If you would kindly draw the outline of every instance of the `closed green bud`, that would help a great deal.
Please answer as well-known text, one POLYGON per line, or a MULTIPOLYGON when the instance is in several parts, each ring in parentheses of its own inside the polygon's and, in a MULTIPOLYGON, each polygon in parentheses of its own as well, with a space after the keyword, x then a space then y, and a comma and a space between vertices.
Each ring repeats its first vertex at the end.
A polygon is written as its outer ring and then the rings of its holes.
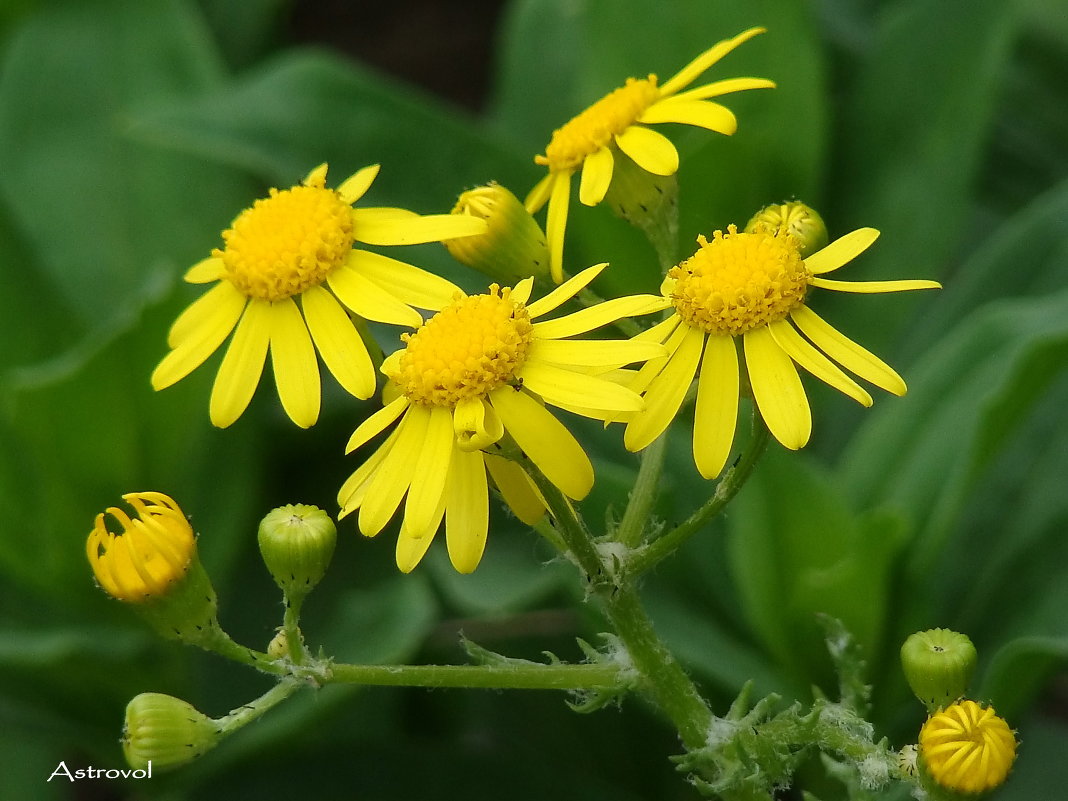
POLYGON ((259 524, 258 541, 262 557, 274 580, 290 601, 302 600, 322 579, 330 563, 336 543, 336 526, 324 511, 315 506, 299 504, 280 507, 267 514, 259 524))
POLYGON ((950 705, 965 694, 975 668, 977 653, 971 641, 966 635, 940 628, 912 634, 901 647, 902 666, 909 686, 920 701, 925 704, 929 712, 950 705))
POLYGON ((826 226, 820 215, 814 209, 799 201, 792 201, 785 203, 768 205, 756 213, 746 225, 745 231, 751 233, 759 228, 778 236, 790 235, 797 241, 802 257, 806 257, 823 248, 828 242, 828 234, 826 226))
POLYGON ((142 693, 133 698, 127 706, 122 741, 122 747, 128 764, 137 770, 151 766, 158 769, 174 768, 190 762, 212 749, 220 737, 220 730, 217 723, 183 700, 161 693, 142 693))
POLYGON ((485 220, 488 226, 487 233, 459 238, 444 240, 443 244, 457 261, 483 273, 503 285, 512 285, 525 278, 532 276, 542 281, 549 278, 549 256, 545 235, 538 223, 511 191, 495 182, 461 193, 452 214, 473 216, 485 220))

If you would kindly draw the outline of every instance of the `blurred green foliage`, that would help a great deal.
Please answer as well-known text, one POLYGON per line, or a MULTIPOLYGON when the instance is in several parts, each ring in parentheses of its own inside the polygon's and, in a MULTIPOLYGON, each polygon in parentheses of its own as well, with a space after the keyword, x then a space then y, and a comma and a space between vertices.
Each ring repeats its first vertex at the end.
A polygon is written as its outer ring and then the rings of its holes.
MULTIPOLYGON (((120 766, 118 738, 125 701, 140 691, 172 692, 217 716, 265 689, 266 679, 155 639, 93 587, 82 549, 94 515, 129 490, 166 490, 192 514, 230 633, 262 648, 281 616, 273 586, 255 554, 255 520, 273 506, 298 501, 333 509, 336 488, 355 464, 340 453, 350 431, 372 408, 327 385, 324 418, 312 432, 295 432, 266 392, 231 430, 215 431, 206 420, 210 367, 158 395, 147 384, 171 320, 196 294, 179 276, 218 243, 221 229, 268 186, 289 186, 322 160, 339 176, 373 162, 384 165, 369 202, 442 212, 462 189, 496 178, 521 194, 539 177, 532 159, 557 125, 630 75, 670 74, 711 43, 757 23, 770 30, 716 67, 716 76, 770 76, 780 88, 728 98, 741 123, 732 139, 679 130, 682 253, 699 233, 743 221, 763 203, 799 196, 821 210, 834 236, 867 224, 884 234, 846 278, 921 277, 944 281, 939 294, 812 299, 837 327, 888 358, 911 385, 904 400, 882 396, 869 412, 809 381, 817 416, 813 444, 801 455, 772 451, 727 515, 649 578, 643 590, 660 628, 697 679, 723 704, 751 677, 760 689, 805 698, 814 682, 833 688, 814 613, 839 616, 859 638, 870 664, 876 726, 899 745, 911 741, 922 720, 896 668, 896 648, 911 630, 941 625, 968 632, 981 652, 978 693, 1018 725, 1024 745, 1015 774, 998 799, 1056 798, 1068 781, 1068 676, 1068 426, 1068 88, 1068 23, 1057 0, 947 2, 847 0, 514 0, 500 26, 493 95, 478 117, 333 52, 287 44, 282 0, 19 1, 0 10, 0 766, 0 798, 84 798, 72 785, 44 781, 59 762, 120 766)), ((304 694, 188 769, 145 783, 111 783, 98 797, 249 797, 255 792, 387 799, 480 797, 693 798, 665 758, 679 749, 671 733, 637 704, 580 718, 553 695, 331 689, 304 694)), ((580 659, 574 636, 592 637, 604 626, 530 533, 498 514, 485 561, 473 577, 455 576, 436 550, 413 577, 396 576, 389 535, 366 542, 344 523, 336 563, 305 613, 308 637, 347 660, 461 661, 456 633, 520 657, 547 650, 580 659)), ((575 265, 612 261, 599 286, 605 294, 653 290, 657 263, 643 239, 603 208, 572 210, 567 255, 575 265)), ((579 424, 598 460, 599 481, 589 508, 618 510, 636 465, 615 434, 579 424)), ((692 468, 684 431, 675 432, 659 515, 680 520, 709 489, 692 468)), ((472 288, 480 281, 427 245, 410 258, 472 288)), ((826 801, 837 792, 813 776, 811 789, 826 801)))

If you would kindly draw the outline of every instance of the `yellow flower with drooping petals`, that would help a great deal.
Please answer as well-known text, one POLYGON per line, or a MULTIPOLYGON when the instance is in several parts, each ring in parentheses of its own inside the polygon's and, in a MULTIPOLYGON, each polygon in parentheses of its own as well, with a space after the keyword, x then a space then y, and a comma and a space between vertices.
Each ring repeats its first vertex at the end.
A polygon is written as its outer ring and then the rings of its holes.
POLYGON ((501 456, 496 445, 507 435, 544 476, 571 499, 585 498, 595 479, 592 465, 581 445, 545 405, 550 404, 598 420, 624 416, 642 408, 638 395, 599 373, 664 353, 661 344, 636 340, 568 340, 622 317, 664 309, 663 298, 650 295, 622 297, 554 319, 538 319, 565 303, 597 276, 604 264, 583 271, 541 299, 530 302, 534 278, 528 278, 509 289, 493 284, 487 294, 468 296, 457 290, 454 300, 413 334, 403 336, 407 345, 387 358, 380 369, 388 377, 386 405, 358 426, 347 444, 348 453, 400 421, 382 445, 345 483, 337 495, 342 517, 359 510, 358 527, 367 537, 380 533, 403 502, 403 517, 396 552, 398 568, 407 573, 419 563, 444 519, 448 551, 454 567, 463 574, 475 570, 482 556, 488 532, 488 495, 490 479, 518 518, 532 525, 545 513, 544 501, 524 467, 501 456))
POLYGON ((717 81, 683 91, 710 67, 747 40, 764 32, 764 28, 751 28, 731 39, 719 42, 693 60, 664 84, 658 86, 657 75, 651 74, 645 79, 628 78, 624 85, 599 100, 554 132, 544 154, 535 157, 535 162, 548 167, 549 172, 528 194, 525 205, 533 214, 548 203, 546 230, 550 253, 550 268, 553 279, 558 283, 563 280, 562 255, 572 176, 581 170, 579 201, 585 205, 594 207, 603 200, 612 180, 615 159, 621 154, 649 173, 661 176, 672 175, 678 170, 679 154, 668 138, 646 126, 663 123, 682 123, 729 135, 737 129, 737 120, 731 110, 709 99, 744 90, 775 87, 774 81, 755 78, 736 78, 717 81))
POLYGON ((374 182, 380 168, 374 164, 355 173, 334 190, 326 187, 326 164, 313 169, 301 184, 285 190, 272 189, 269 195, 241 213, 223 234, 224 246, 186 272, 185 281, 197 284, 215 282, 215 286, 188 307, 176 320, 167 336, 170 350, 152 374, 152 386, 158 391, 179 381, 203 363, 233 333, 212 389, 209 410, 213 424, 223 428, 235 422, 248 406, 260 379, 269 351, 278 395, 288 416, 300 427, 311 427, 319 417, 321 389, 316 350, 341 386, 360 399, 371 397, 376 387, 375 372, 367 349, 348 312, 368 320, 414 327, 423 322, 415 308, 437 309, 451 298, 452 284, 414 266, 364 249, 354 249, 354 244, 401 245, 431 242, 485 232, 483 220, 446 214, 421 216, 398 208, 352 208, 374 182))
POLYGON ((952 791, 971 794, 989 791, 1001 785, 1007 777, 1015 760, 1017 745, 1016 736, 1003 718, 997 716, 993 707, 984 707, 971 700, 963 700, 931 715, 922 727, 919 737, 919 750, 923 765, 930 777, 939 785, 952 791))
POLYGON ((925 280, 845 282, 822 277, 849 262, 873 244, 879 232, 871 228, 856 229, 804 259, 793 235, 762 229, 740 233, 731 225, 726 234, 716 230, 711 241, 698 237, 700 247, 693 256, 669 270, 660 290, 676 309, 673 315, 640 336, 665 343, 669 355, 645 363, 631 387, 645 396, 646 408, 631 418, 625 432, 625 446, 634 452, 645 448, 665 430, 677 412, 695 376, 699 373, 692 449, 699 472, 708 479, 717 476, 726 464, 734 437, 743 370, 747 373, 755 404, 772 434, 787 448, 798 449, 807 444, 811 431, 811 411, 795 363, 867 407, 873 403, 871 396, 834 362, 869 382, 896 395, 904 395, 907 385, 891 367, 824 321, 805 302, 811 287, 855 293, 880 293, 941 287, 937 282, 925 280))

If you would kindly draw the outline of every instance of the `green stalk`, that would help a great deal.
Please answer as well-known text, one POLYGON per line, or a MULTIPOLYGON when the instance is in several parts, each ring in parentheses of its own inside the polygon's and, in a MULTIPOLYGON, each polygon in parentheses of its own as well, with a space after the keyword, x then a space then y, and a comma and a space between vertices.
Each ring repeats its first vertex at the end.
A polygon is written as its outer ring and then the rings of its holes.
POLYGON ((242 706, 216 721, 219 726, 221 733, 230 734, 258 718, 296 692, 305 682, 295 678, 285 678, 259 698, 242 706))
POLYGON ((624 515, 616 531, 616 540, 625 546, 633 548, 640 544, 656 498, 666 452, 667 434, 663 434, 642 451, 638 475, 632 488, 624 515))
POLYGON ((403 686, 437 688, 451 688, 581 690, 618 688, 625 683, 624 668, 611 664, 511 664, 504 665, 370 665, 336 664, 330 666, 327 682, 383 686, 403 686))

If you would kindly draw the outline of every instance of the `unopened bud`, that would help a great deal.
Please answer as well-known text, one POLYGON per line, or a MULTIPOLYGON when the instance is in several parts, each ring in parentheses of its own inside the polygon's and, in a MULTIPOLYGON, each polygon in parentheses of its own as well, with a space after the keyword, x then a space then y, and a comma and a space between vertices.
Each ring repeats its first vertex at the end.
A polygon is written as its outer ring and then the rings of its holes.
POLYGON ((155 769, 174 768, 192 761, 213 748, 221 735, 217 723, 183 700, 161 693, 143 693, 133 698, 127 706, 122 741, 122 747, 128 764, 135 769, 146 768, 150 762, 155 769))
POLYGON ((336 543, 336 526, 327 513, 315 506, 299 504, 280 507, 267 514, 259 524, 258 541, 262 557, 275 582, 290 600, 303 599, 322 579, 330 563, 336 543))
POLYGON ((745 228, 745 232, 753 232, 759 228, 778 236, 791 235, 797 241, 802 258, 806 257, 823 248, 828 242, 828 232, 822 217, 814 209, 799 201, 792 201, 786 203, 769 205, 760 210, 750 219, 745 228))
POLYGON ((932 712, 953 703, 966 693, 977 659, 976 649, 967 635, 939 628, 912 634, 901 647, 901 662, 909 686, 920 701, 932 712))

